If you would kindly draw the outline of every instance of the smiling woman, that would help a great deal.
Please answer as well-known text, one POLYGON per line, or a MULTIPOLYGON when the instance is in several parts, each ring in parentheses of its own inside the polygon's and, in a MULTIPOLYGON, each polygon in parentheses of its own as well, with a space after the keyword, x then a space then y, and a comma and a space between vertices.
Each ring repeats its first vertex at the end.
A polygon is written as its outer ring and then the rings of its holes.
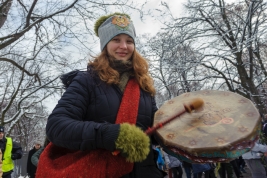
POLYGON ((99 18, 95 25, 95 31, 100 40, 101 53, 92 59, 88 64, 86 72, 78 72, 69 84, 64 94, 48 119, 46 130, 47 137, 51 142, 45 149, 40 157, 37 170, 37 177, 49 177, 53 174, 56 177, 87 177, 102 178, 106 177, 141 178, 153 177, 154 178, 162 178, 163 174, 158 168, 154 157, 154 153, 151 145, 152 139, 143 132, 153 126, 153 116, 157 109, 154 98, 155 92, 153 81, 148 72, 148 62, 135 50, 135 37, 136 37, 134 25, 127 14, 115 13, 99 18), (118 155, 112 155, 115 151, 121 153, 118 155))

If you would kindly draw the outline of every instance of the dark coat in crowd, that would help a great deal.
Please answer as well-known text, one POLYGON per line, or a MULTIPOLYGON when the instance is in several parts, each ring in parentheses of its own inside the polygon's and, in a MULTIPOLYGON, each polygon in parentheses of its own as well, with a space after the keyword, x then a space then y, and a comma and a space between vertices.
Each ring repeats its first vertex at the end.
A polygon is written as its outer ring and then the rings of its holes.
POLYGON ((37 167, 31 162, 31 158, 35 152, 39 150, 40 149, 36 149, 34 146, 33 149, 30 150, 28 154, 27 165, 27 172, 30 177, 30 178, 34 178, 35 176, 36 171, 37 167))
POLYGON ((31 158, 31 161, 33 165, 37 167, 39 160, 40 156, 44 149, 44 147, 42 147, 34 153, 31 158))

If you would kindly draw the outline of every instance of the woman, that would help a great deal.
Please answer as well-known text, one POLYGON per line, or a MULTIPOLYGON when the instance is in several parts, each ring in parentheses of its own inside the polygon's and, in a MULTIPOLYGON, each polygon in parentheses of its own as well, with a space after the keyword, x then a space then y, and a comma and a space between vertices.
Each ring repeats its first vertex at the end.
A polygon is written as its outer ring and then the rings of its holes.
MULTIPOLYGON (((152 79, 148 72, 148 62, 135 50, 135 28, 129 16, 125 14, 115 13, 110 15, 99 18, 95 25, 95 31, 100 40, 101 54, 88 63, 87 72, 78 72, 71 82, 66 91, 49 117, 46 129, 47 137, 54 145, 73 150, 91 151, 100 149, 115 153, 123 157, 129 162, 133 162, 133 167, 122 177, 129 178, 137 177, 140 178, 154 177, 152 178, 164 177, 157 167, 149 137, 143 132, 153 125, 153 116, 157 109, 154 98, 155 92, 152 79), (138 88, 139 95, 126 94, 129 82, 138 88), (134 121, 127 120, 132 111, 136 116, 134 121), (126 113, 120 108, 129 109, 126 113), (137 101, 137 107, 132 106, 137 101), (123 99, 128 97, 128 100, 123 99), (122 122, 117 120, 124 120, 122 122)), ((77 166, 81 171, 76 170, 77 174, 87 170, 89 164, 94 165, 91 160, 86 166, 77 166)), ((96 173, 88 173, 90 177, 102 177, 91 175, 96 173)), ((117 170, 123 170, 120 166, 124 165, 119 165, 117 170)), ((111 177, 106 173, 106 177, 111 177)))

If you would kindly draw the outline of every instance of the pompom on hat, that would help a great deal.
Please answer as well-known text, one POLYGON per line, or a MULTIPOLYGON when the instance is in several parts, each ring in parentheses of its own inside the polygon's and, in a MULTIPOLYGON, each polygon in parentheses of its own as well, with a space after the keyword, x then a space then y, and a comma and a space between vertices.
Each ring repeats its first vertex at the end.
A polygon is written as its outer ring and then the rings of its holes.
POLYGON ((135 41, 136 34, 135 29, 133 23, 130 19, 130 16, 126 14, 122 13, 115 13, 105 16, 101 16, 95 23, 94 30, 96 34, 100 39, 100 45, 101 51, 102 51, 109 41, 114 37, 120 34, 126 34, 128 35, 135 41))

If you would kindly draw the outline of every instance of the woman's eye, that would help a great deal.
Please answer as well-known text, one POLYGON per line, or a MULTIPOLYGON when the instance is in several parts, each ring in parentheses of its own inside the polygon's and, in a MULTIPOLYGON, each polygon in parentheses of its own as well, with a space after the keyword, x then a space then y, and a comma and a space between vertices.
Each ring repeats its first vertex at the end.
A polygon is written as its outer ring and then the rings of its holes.
POLYGON ((132 40, 128 40, 128 41, 126 42, 130 44, 134 42, 132 40))
POLYGON ((119 39, 115 38, 114 37, 113 41, 118 42, 119 42, 119 39))

